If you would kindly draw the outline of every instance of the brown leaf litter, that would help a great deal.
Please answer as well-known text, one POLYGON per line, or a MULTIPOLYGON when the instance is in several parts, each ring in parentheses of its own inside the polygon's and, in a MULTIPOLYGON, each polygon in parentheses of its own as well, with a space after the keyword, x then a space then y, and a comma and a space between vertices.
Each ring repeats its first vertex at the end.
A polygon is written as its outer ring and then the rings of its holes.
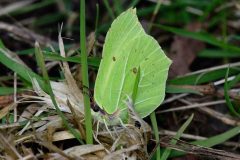
MULTIPOLYGON (((109 126, 93 118, 93 130, 94 144, 72 144, 67 142, 72 139, 77 141, 71 133, 65 129, 61 118, 57 115, 53 104, 49 95, 42 90, 37 81, 33 77, 32 81, 34 90, 33 94, 20 94, 16 103, 22 103, 23 101, 26 107, 18 118, 18 122, 0 127, 1 131, 9 135, 11 138, 0 143, 0 155, 6 158, 10 156, 10 159, 26 158, 33 159, 37 159, 41 158, 46 159, 103 159, 107 160, 114 159, 123 159, 127 158, 138 159, 148 159, 147 143, 151 136, 151 127, 146 123, 141 122, 141 127, 139 128, 135 126, 135 121, 129 121, 129 123, 123 125, 109 126), (67 143, 67 147, 63 148, 61 146, 67 143)), ((55 82, 51 81, 51 84, 55 98, 61 111, 64 112, 69 124, 80 134, 83 140, 86 136, 84 118, 83 96, 82 91, 78 88, 75 80, 72 75, 69 67, 66 62, 61 62, 61 66, 64 74, 65 80, 60 82, 55 82)), ((13 100, 13 95, 10 95, 5 102, 9 102, 9 106, 4 105, 3 109, 7 110, 1 115, 5 116, 12 110, 16 104, 13 100)), ((65 53, 61 36, 59 36, 59 45, 61 56, 65 57, 65 53)))
MULTIPOLYGON (((205 48, 205 44, 202 42, 188 38, 176 35, 174 38, 173 42, 172 42, 170 51, 168 55, 169 57, 173 62, 173 63, 170 68, 169 75, 170 78, 174 77, 188 73, 190 71, 189 68, 190 65, 196 57, 197 53, 205 48)), ((185 28, 189 31, 197 32, 198 31, 202 28, 202 24, 198 23, 191 23, 185 28)))

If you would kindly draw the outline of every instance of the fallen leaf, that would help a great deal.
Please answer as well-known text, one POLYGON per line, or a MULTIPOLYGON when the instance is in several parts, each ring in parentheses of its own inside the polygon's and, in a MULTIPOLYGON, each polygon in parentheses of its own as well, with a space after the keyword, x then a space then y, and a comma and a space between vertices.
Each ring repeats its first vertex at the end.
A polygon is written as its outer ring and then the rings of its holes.
MULTIPOLYGON (((205 44, 202 42, 188 38, 180 36, 175 36, 172 45, 171 43, 171 48, 169 54, 168 54, 170 59, 174 62, 173 63, 170 68, 169 74, 170 78, 171 78, 175 77, 179 75, 183 75, 189 72, 189 67, 195 58, 198 52, 204 49, 205 48, 205 44)), ((189 31, 191 31, 195 32, 201 29, 202 27, 203 26, 199 23, 191 23, 185 28, 189 31)))

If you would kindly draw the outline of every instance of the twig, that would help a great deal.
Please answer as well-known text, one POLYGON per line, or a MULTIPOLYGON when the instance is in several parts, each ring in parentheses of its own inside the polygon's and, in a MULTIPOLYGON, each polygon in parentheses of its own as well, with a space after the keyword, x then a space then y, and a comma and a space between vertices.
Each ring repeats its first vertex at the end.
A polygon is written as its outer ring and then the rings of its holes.
POLYGON ((3 147, 5 154, 11 155, 11 158, 16 159, 14 158, 18 159, 22 159, 22 156, 20 155, 15 147, 16 146, 14 146, 9 142, 8 137, 7 139, 5 134, 4 136, 1 132, 0 134, 0 142, 1 148, 3 147))
POLYGON ((117 151, 110 154, 104 157, 104 160, 107 160, 114 159, 115 156, 119 155, 123 155, 123 153, 124 153, 132 151, 137 150, 141 148, 140 145, 136 144, 137 145, 134 145, 130 147, 125 149, 117 150, 117 151))
MULTIPOLYGON (((198 108, 199 111, 206 113, 214 118, 219 120, 228 125, 237 126, 235 125, 240 125, 240 121, 238 121, 228 116, 223 114, 211 109, 206 107, 201 107, 203 108, 198 108)), ((181 99, 180 101, 186 104, 187 104, 191 105, 192 103, 186 100, 181 99)))
POLYGON ((14 122, 17 122, 17 105, 18 107, 17 102, 17 74, 18 73, 14 72, 14 103, 16 103, 15 107, 14 108, 14 122))
MULTIPOLYGON (((204 140, 208 138, 200 136, 199 136, 188 134, 183 133, 181 136, 181 138, 189 139, 194 140, 204 140)), ((166 130, 162 130, 162 128, 159 132, 160 135, 163 135, 174 136, 178 133, 177 132, 166 130)))
POLYGON ((30 4, 34 2, 35 1, 37 0, 26 0, 24 1, 17 1, 14 3, 9 3, 9 5, 2 7, 1 8, 0 12, 0 16, 8 14, 14 11, 23 7, 25 7, 30 4))
POLYGON ((214 118, 219 120, 225 124, 229 125, 236 126, 240 125, 240 121, 238 121, 228 116, 216 111, 209 108, 199 108, 198 110, 207 114, 210 116, 212 116, 214 118))
POLYGON ((164 110, 156 112, 159 113, 163 113, 177 111, 185 110, 190 109, 209 106, 220 104, 223 104, 227 102, 224 100, 219 100, 217 101, 213 101, 202 103, 193 104, 185 106, 178 107, 164 110))
MULTIPOLYGON (((200 70, 193 72, 185 74, 185 76, 192 75, 205 72, 208 72, 220 69, 228 68, 229 64, 226 64, 218 66, 205 69, 200 70)), ((240 66, 240 62, 234 62, 236 63, 231 63, 231 68, 234 67, 240 66)))
POLYGON ((41 45, 48 46, 49 44, 56 45, 57 45, 57 43, 52 41, 52 40, 41 35, 37 34, 30 30, 29 29, 13 25, 4 22, 0 22, 0 30, 4 30, 8 32, 10 32, 17 37, 18 37, 22 40, 26 40, 25 41, 33 46, 34 46, 35 41, 38 41, 41 45))
POLYGON ((161 103, 163 104, 169 103, 176 100, 180 98, 182 98, 189 95, 190 94, 184 93, 183 94, 175 95, 163 101, 165 102, 161 103))

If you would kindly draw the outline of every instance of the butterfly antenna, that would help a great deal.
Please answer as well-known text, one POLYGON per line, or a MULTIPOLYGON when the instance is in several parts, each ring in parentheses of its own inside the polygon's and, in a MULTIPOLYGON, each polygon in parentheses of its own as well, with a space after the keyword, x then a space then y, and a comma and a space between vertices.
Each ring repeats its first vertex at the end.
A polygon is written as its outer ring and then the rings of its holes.
POLYGON ((103 119, 104 124, 106 128, 106 129, 109 133, 112 138, 113 140, 114 138, 111 132, 108 127, 105 119, 103 119))
POLYGON ((98 136, 99 130, 99 123, 101 122, 97 121, 96 132, 96 138, 98 136))

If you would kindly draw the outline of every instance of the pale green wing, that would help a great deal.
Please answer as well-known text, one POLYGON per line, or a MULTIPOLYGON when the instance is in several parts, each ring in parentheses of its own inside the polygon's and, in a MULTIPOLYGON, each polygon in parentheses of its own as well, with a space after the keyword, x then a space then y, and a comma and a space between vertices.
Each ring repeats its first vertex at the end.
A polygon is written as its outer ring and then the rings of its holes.
MULTIPOLYGON (((147 116, 151 113, 161 104, 164 99, 165 95, 165 91, 166 81, 168 76, 168 72, 171 61, 164 53, 160 47, 157 41, 152 37, 148 35, 147 35, 140 37, 135 41, 139 41, 139 43, 135 43, 137 49, 135 57, 139 57, 141 59, 138 59, 140 68, 140 78, 136 97, 134 105, 136 112, 143 118, 147 116)), ((135 61, 133 57, 131 61, 135 61)))
MULTIPOLYGON (((127 96, 132 96, 136 75, 137 77, 137 69, 140 68, 140 77, 134 105, 136 111, 141 117, 145 117, 155 110, 159 106, 163 100, 165 96, 165 89, 168 72, 171 61, 164 53, 155 39, 150 36, 145 34, 130 41, 128 45, 119 52, 122 54, 119 59, 115 61, 114 74, 112 74, 109 86, 111 88, 111 92, 110 98, 114 99, 116 104, 120 110, 126 109, 125 111, 126 113, 128 108, 124 102, 127 100, 127 96), (120 90, 121 92, 118 97, 113 93, 116 88, 120 90), (119 83, 119 79, 121 79, 121 83, 119 83)), ((126 116, 122 112, 123 116, 122 118, 126 116)))
POLYGON ((125 53, 121 52, 129 43, 131 41, 137 37, 145 34, 143 29, 137 18, 135 9, 130 9, 120 15, 112 24, 110 30, 108 31, 103 49, 103 55, 95 84, 94 93, 94 98, 98 105, 106 111, 107 113, 112 114, 117 110, 119 101, 119 97, 122 92, 121 87, 124 82, 124 78, 122 74, 118 74, 124 71, 124 67, 123 65, 127 59, 120 56, 125 56, 125 53))

